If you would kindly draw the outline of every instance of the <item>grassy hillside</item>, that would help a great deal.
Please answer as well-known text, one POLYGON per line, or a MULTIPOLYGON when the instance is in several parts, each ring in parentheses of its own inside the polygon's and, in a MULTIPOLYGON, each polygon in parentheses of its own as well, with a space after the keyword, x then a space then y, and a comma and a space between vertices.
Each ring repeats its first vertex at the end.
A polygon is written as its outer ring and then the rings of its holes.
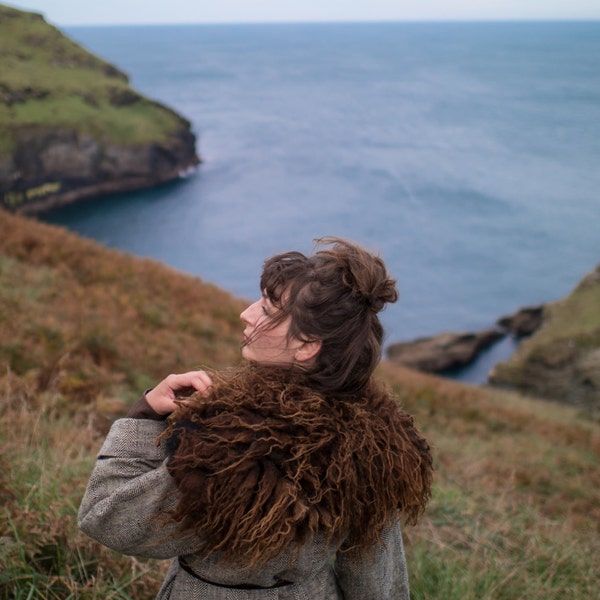
POLYGON ((0 156, 12 152, 16 146, 16 137, 26 131, 35 131, 48 126, 88 133, 94 137, 103 136, 112 142, 133 145, 151 142, 181 128, 181 119, 172 111, 142 97, 130 87, 127 76, 108 63, 93 55, 46 22, 41 15, 16 10, 0 4, 0 54, 2 61, 0 72, 0 156))
MULTIPOLYGON (((59 229, 0 211, 0 461, 0 599, 145 599, 153 597, 165 571, 165 563, 122 557, 85 538, 76 528, 75 515, 97 452, 111 420, 122 414, 143 389, 170 372, 205 365, 218 367, 238 361, 241 302, 211 285, 158 264, 112 251, 59 229)), ((465 386, 383 364, 379 372, 395 389, 402 404, 413 414, 435 447, 436 481, 432 504, 421 524, 405 531, 413 598, 443 600, 593 598, 600 581, 600 501, 600 422, 573 409, 498 391, 465 386)))

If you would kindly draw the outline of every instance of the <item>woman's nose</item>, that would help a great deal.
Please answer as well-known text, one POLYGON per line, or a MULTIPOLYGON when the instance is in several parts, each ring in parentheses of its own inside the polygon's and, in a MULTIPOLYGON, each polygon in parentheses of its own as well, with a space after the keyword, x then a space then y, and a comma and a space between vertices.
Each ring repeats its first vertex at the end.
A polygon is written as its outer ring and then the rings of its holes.
POLYGON ((253 308, 258 303, 256 302, 247 307, 240 315, 240 319, 247 324, 252 324, 253 322, 253 308))

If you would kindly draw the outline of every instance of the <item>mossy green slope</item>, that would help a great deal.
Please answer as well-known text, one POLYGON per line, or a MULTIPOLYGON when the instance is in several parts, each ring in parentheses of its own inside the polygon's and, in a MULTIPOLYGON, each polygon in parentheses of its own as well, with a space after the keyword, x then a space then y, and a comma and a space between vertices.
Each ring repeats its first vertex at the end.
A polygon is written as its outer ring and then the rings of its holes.
MULTIPOLYGON (((88 188, 83 196, 143 187, 176 177, 178 172, 198 163, 189 122, 167 107, 143 97, 130 87, 127 75, 112 65, 90 53, 50 24, 40 15, 0 5, 0 54, 2 61, 0 72, 0 199, 7 208, 24 208, 52 195, 58 202, 79 199, 76 190, 88 188), (156 176, 162 165, 131 166, 131 155, 123 156, 123 151, 145 148, 155 145, 173 153, 173 159, 163 168, 164 174, 156 176), (111 180, 121 180, 121 186, 99 186, 111 180), (78 168, 68 170, 75 156, 78 168)), ((157 160, 158 153, 150 157, 139 151, 139 163, 157 160)))

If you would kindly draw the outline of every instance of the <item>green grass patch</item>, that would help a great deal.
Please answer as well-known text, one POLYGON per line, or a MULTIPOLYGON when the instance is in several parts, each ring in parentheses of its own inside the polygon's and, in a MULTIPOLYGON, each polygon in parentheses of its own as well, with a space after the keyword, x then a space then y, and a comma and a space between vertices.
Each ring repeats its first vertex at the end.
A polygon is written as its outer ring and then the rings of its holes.
POLYGON ((574 537, 571 529, 565 526, 560 519, 550 520, 542 518, 526 503, 517 504, 507 495, 492 498, 465 490, 464 495, 471 497, 466 501, 461 497, 450 511, 448 505, 453 506, 452 496, 444 495, 444 504, 433 503, 426 521, 415 530, 407 532, 407 552, 411 577, 411 596, 412 600, 442 598, 449 600, 512 600, 519 598, 543 600, 565 598, 579 600, 594 597, 600 571, 593 556, 600 548, 594 531, 582 532, 574 537))
MULTIPOLYGON (((128 106, 113 106, 100 98, 97 106, 91 106, 82 96, 73 95, 49 98, 42 101, 32 100, 16 105, 12 109, 12 118, 10 128, 14 135, 24 128, 37 128, 50 127, 54 129, 72 129, 81 133, 86 133, 97 139, 101 139, 125 145, 134 146, 165 139, 168 135, 176 132, 181 126, 181 120, 175 114, 160 106, 144 100, 128 106)), ((8 138, 4 143, 4 150, 10 149, 15 143, 8 138)))

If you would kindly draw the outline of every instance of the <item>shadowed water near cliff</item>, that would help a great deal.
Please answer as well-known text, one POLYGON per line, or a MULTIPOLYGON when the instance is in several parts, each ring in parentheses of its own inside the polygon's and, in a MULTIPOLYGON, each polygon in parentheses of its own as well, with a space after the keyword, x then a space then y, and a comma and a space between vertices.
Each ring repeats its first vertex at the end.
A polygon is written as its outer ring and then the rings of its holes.
MULTIPOLYGON (((191 120, 205 164, 188 180, 146 192, 105 198, 45 214, 43 218, 123 250, 158 259, 249 299, 255 296, 263 258, 288 248, 310 251, 312 238, 329 234, 346 236, 380 251, 400 285, 401 301, 382 313, 389 343, 449 331, 473 331, 492 326, 497 318, 526 305, 552 301, 568 293, 599 256, 600 123, 600 23, 497 24, 386 24, 68 28, 68 34, 128 73, 135 88, 171 106, 191 120)), ((456 376, 480 383, 493 363, 509 355, 515 344, 508 338, 483 354, 479 362, 456 376)))

